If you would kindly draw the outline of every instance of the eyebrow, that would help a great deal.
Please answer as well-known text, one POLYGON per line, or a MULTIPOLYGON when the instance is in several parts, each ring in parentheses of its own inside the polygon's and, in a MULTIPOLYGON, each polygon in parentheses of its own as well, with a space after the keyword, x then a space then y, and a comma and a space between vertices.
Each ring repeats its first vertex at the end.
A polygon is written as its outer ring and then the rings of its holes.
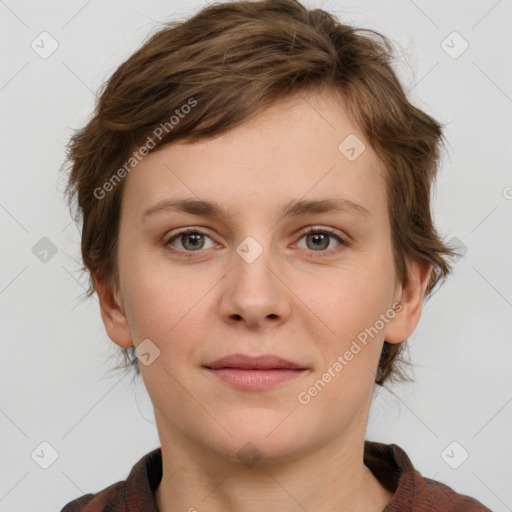
MULTIPOLYGON (((345 212, 367 217, 371 215, 369 211, 361 205, 345 198, 333 197, 310 200, 292 200, 284 206, 281 212, 281 218, 293 217, 297 217, 308 214, 313 214, 337 212, 345 212)), ((160 201, 145 211, 142 216, 143 221, 157 213, 169 211, 176 211, 211 218, 216 218, 227 221, 230 215, 222 206, 215 202, 193 199, 175 199, 160 201)))

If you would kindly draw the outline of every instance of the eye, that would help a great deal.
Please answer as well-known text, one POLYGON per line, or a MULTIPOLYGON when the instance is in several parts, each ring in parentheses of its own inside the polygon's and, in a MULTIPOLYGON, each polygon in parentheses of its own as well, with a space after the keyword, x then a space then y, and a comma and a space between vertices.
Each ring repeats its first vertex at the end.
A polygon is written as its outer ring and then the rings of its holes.
POLYGON ((198 229, 188 228, 177 233, 168 240, 164 245, 172 247, 171 250, 178 252, 182 251, 189 252, 196 252, 204 248, 212 248, 214 245, 213 240, 207 235, 198 229), (209 247, 205 245, 205 237, 213 242, 209 247), (177 242, 179 249, 173 243, 177 242))
POLYGON ((309 228, 303 235, 300 240, 305 239, 306 241, 306 249, 316 252, 331 253, 332 250, 341 245, 345 246, 349 244, 345 240, 328 228, 309 228), (333 248, 329 247, 332 245, 331 240, 334 239, 337 241, 337 246, 333 248))
MULTIPOLYGON (((186 256, 193 256, 189 253, 198 252, 202 249, 214 248, 215 242, 207 234, 196 228, 187 228, 176 233, 164 243, 174 252, 177 253, 185 253, 186 256), (205 239, 210 240, 210 245, 208 245, 205 239)), ((345 240, 329 228, 310 228, 303 232, 299 241, 305 238, 306 242, 305 249, 313 252, 322 253, 330 253, 340 246, 348 246, 349 242, 345 240), (336 241, 337 245, 332 249, 332 239, 336 241)), ((312 255, 315 256, 322 256, 325 254, 312 255)), ((300 247, 298 243, 296 245, 300 247)))

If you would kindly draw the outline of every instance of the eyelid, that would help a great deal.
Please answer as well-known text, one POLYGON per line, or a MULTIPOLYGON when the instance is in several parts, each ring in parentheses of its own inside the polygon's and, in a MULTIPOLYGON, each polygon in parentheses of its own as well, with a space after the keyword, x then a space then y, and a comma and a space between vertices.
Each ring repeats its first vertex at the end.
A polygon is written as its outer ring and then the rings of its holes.
POLYGON ((348 236, 340 234, 339 230, 325 226, 319 225, 315 225, 313 226, 309 226, 298 232, 301 237, 308 234, 313 233, 327 233, 333 236, 338 238, 340 241, 349 244, 348 236))
POLYGON ((339 246, 321 251, 315 251, 306 249, 302 249, 308 251, 312 256, 316 256, 320 257, 323 256, 327 257, 339 251, 341 246, 345 246, 347 247, 351 245, 351 241, 347 235, 341 235, 338 230, 329 227, 318 225, 313 226, 309 226, 300 231, 298 235, 298 240, 291 246, 296 246, 299 241, 306 235, 320 233, 320 234, 325 233, 332 237, 337 239, 339 243, 339 246))
MULTIPOLYGON (((351 242, 347 235, 341 235, 336 229, 319 225, 312 226, 308 226, 297 232, 298 240, 292 244, 294 248, 297 244, 304 236, 315 233, 325 233, 337 239, 341 246, 349 246, 351 242)), ((190 233, 195 233, 203 235, 211 239, 215 243, 217 243, 205 230, 208 228, 190 226, 189 227, 179 229, 164 242, 164 245, 170 247, 172 252, 183 254, 192 255, 196 252, 204 252, 200 250, 194 251, 187 251, 174 248, 170 243, 173 242, 181 236, 190 233)), ((325 255, 329 255, 334 251, 335 253, 338 249, 337 247, 320 251, 315 251, 309 250, 310 253, 314 255, 318 252, 318 256, 325 255)), ((302 249, 307 251, 309 249, 302 249)))
MULTIPOLYGON (((189 233, 195 233, 203 235, 209 238, 216 243, 212 236, 207 233, 207 228, 198 226, 197 227, 193 226, 188 227, 179 229, 175 232, 171 232, 170 236, 164 241, 164 246, 170 246, 170 243, 174 241, 179 238, 179 237, 189 233)), ((202 252, 200 251, 187 251, 177 250, 177 252, 186 252, 190 253, 197 252, 202 252)))

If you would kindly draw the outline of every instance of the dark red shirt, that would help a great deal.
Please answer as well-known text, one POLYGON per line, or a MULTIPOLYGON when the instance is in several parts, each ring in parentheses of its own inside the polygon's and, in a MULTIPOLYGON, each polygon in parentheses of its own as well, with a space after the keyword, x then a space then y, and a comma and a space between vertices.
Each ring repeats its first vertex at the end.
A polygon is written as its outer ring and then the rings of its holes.
MULTIPOLYGON (((459 494, 445 484, 423 477, 413 466, 405 451, 395 444, 390 445, 365 440, 364 462, 384 487, 394 494, 392 499, 382 512, 492 512, 488 508, 469 496, 459 494)), ((111 485, 98 493, 85 495, 67 504, 60 512, 158 512, 154 495, 162 477, 162 460, 161 447, 147 454, 135 464, 126 480, 111 485)))

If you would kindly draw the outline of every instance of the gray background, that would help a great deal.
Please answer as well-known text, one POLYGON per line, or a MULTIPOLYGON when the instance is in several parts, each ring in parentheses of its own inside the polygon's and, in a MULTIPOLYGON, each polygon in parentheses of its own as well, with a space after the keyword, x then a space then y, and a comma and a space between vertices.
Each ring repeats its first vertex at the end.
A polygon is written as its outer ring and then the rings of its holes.
MULTIPOLYGON (((58 171, 64 160, 64 146, 73 129, 82 125, 92 110, 97 88, 161 21, 190 15, 206 2, 119 0, 108 2, 76 0, 28 1, 0 0, 1 64, 0 68, 1 150, 0 216, 2 239, 0 289, 2 352, 0 359, 0 511, 55 511, 83 493, 98 491, 126 476, 136 460, 159 445, 151 404, 142 383, 131 383, 129 377, 108 373, 116 347, 105 334, 96 298, 81 302, 85 278, 79 272, 79 236, 62 197, 63 183, 58 171), (39 53, 51 50, 52 38, 39 35, 45 30, 59 44, 55 52, 43 59, 39 53), (41 442, 49 443, 59 456, 46 470, 40 466, 51 462, 52 450, 41 442)), ((398 444, 406 450, 419 472, 478 499, 494 511, 512 511, 511 459, 512 381, 510 366, 512 351, 512 268, 510 264, 512 221, 511 123, 512 105, 512 1, 342 1, 305 1, 307 7, 322 7, 355 24, 384 32, 402 49, 397 69, 414 103, 447 125, 448 150, 445 154, 434 201, 436 224, 446 240, 456 237, 468 250, 456 264, 456 272, 426 305, 419 325, 409 342, 416 382, 377 393, 372 406, 366 439, 398 444)))

